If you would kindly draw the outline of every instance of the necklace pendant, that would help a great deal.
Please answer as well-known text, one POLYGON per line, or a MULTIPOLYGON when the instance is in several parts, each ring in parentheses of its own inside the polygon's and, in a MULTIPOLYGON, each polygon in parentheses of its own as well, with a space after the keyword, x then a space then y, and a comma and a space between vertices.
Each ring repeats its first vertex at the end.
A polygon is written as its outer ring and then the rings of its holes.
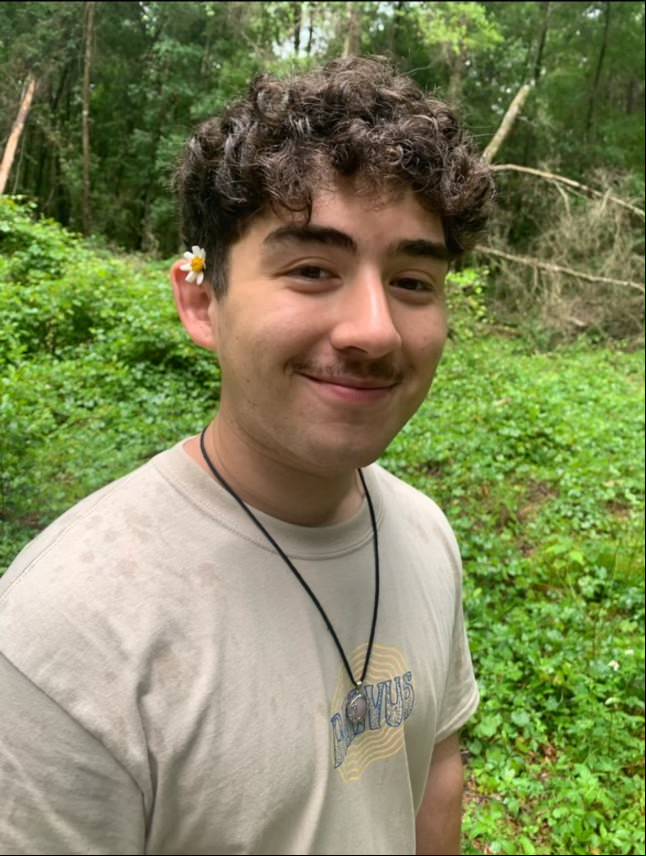
POLYGON ((361 687, 355 687, 349 693, 346 700, 346 716, 350 723, 354 726, 364 722, 368 709, 367 698, 365 692, 361 687))

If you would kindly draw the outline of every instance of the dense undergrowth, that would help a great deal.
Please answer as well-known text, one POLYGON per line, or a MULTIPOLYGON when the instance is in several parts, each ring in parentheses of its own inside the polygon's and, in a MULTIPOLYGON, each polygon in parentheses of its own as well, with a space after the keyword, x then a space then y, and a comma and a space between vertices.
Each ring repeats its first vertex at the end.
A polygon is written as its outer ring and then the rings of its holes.
MULTIPOLYGON (((453 334, 430 398, 382 457, 384 466, 436 498, 458 534, 465 564, 465 603, 483 704, 462 735, 468 759, 464 845, 466 853, 643 854, 643 632, 643 354, 584 342, 538 354, 531 339, 494 332, 488 327, 480 273, 468 270, 454 276, 448 293, 453 306, 453 334)), ((180 328, 172 302, 165 265, 118 255, 69 235, 52 222, 33 222, 24 206, 5 198, 0 200, 0 525, 0 569, 38 531, 73 502, 203 426, 216 406, 220 379, 210 354, 196 350, 180 328)))

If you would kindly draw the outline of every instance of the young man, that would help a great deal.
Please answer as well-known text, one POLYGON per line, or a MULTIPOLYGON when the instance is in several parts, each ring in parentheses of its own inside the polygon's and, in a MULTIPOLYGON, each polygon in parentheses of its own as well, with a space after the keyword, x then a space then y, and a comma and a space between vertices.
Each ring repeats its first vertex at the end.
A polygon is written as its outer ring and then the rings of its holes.
POLYGON ((188 439, 72 508, 23 551, 0 584, 0 670, 3 686, 1 839, 3 853, 330 854, 458 853, 463 778, 457 733, 479 703, 462 617, 460 556, 450 527, 435 504, 373 463, 424 400, 447 339, 443 285, 449 262, 469 245, 483 225, 493 185, 449 110, 378 60, 350 59, 287 81, 262 78, 221 118, 206 122, 191 141, 178 174, 186 237, 194 251, 173 267, 172 278, 180 318, 194 342, 217 353, 223 375, 219 413, 200 436, 188 439))

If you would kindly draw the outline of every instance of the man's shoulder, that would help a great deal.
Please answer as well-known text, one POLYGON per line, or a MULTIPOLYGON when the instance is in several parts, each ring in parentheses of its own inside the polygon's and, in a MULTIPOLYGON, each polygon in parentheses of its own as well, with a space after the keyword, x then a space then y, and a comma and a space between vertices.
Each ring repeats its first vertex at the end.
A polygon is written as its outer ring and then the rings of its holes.
POLYGON ((91 604, 124 602, 141 596, 141 588, 152 584, 168 566, 173 551, 182 554, 181 535, 191 521, 190 482, 186 487, 183 467, 193 468, 178 444, 153 457, 136 469, 92 493, 67 510, 23 548, 0 580, 0 614, 4 622, 13 611, 25 610, 25 614, 33 616, 39 609, 51 612, 58 608, 82 610, 91 604))
POLYGON ((161 480, 153 458, 129 473, 98 489, 68 509, 52 522, 21 550, 0 580, 0 598, 31 569, 45 563, 54 570, 64 570, 64 566, 53 568, 59 560, 67 567, 70 559, 79 548, 87 560, 99 550, 116 542, 115 536, 125 517, 129 517, 135 526, 147 495, 158 495, 158 488, 161 480))
MULTIPOLYGON (((73 695, 74 676, 83 675, 82 683, 104 681, 107 696, 126 663, 144 662, 148 650, 168 624, 157 620, 161 602, 174 601, 172 588, 175 569, 170 547, 182 551, 173 526, 181 512, 179 505, 181 494, 168 475, 168 460, 176 447, 151 459, 139 468, 94 492, 68 510, 23 549, 0 581, 0 653, 62 704, 61 698, 73 695)), ((73 703, 63 705, 72 710, 73 703)))
POLYGON ((450 525, 443 511, 431 496, 395 475, 380 464, 375 463, 370 468, 379 486, 384 503, 387 506, 403 503, 421 515, 434 520, 440 525, 450 530, 450 525))
POLYGON ((461 575, 461 564, 459 547, 451 524, 438 504, 427 494, 398 477, 379 464, 374 464, 369 468, 378 486, 383 506, 384 525, 410 539, 419 536, 422 540, 440 544, 447 554, 455 572, 461 575))
POLYGON ((128 474, 95 491, 65 512, 22 550, 0 581, 0 655, 22 680, 38 690, 98 740, 141 781, 145 781, 146 763, 136 711, 138 687, 153 653, 167 644, 166 635, 176 629, 171 620, 159 620, 159 605, 168 594, 162 583, 164 545, 151 534, 164 523, 157 518, 177 510, 177 499, 158 462, 168 453, 163 452, 128 474))

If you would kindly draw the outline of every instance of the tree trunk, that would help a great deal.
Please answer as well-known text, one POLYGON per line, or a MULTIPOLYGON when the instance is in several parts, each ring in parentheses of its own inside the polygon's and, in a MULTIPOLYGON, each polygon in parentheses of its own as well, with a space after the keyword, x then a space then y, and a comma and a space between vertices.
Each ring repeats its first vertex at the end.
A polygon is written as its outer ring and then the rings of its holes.
POLYGON ((464 74, 466 66, 466 59, 461 50, 457 53, 452 53, 449 60, 450 68, 450 76, 447 97, 448 102, 453 108, 458 108, 461 102, 464 82, 464 74))
POLYGON ((291 4, 292 10, 294 31, 293 29, 293 38, 294 54, 298 56, 300 49, 301 30, 302 22, 302 2, 294 2, 291 4))
POLYGON ((23 167, 25 151, 28 149, 28 143, 30 135, 30 130, 28 126, 24 129, 19 148, 19 152, 16 165, 14 172, 13 184, 11 193, 15 195, 18 191, 23 173, 23 167))
POLYGON ((483 157, 488 163, 493 160, 511 131, 513 125, 521 111, 528 96, 533 86, 533 83, 525 83, 518 91, 507 111, 499 127, 494 136, 483 152, 483 157))
POLYGON ((29 74, 22 93, 20 106, 7 141, 0 166, 0 194, 4 194, 15 156, 16 150, 28 116, 37 84, 35 75, 29 74))
POLYGON ((314 24, 316 12, 316 3, 310 2, 307 7, 308 16, 307 39, 305 52, 308 57, 311 55, 313 40, 314 24))
POLYGON ((394 7, 393 13, 393 17, 390 29, 389 38, 389 45, 391 54, 398 55, 398 48, 399 38, 402 27, 402 20, 405 13, 405 5, 404 0, 397 0, 394 7))
POLYGON ((152 207, 155 186, 158 151, 164 125, 165 108, 159 112, 157 125, 149 154, 150 162, 150 168, 148 173, 144 195, 141 223, 140 248, 143 252, 152 253, 158 251, 158 242, 153 230, 152 215, 152 207))
POLYGON ((637 81, 631 78, 627 83, 626 92, 626 102, 625 112, 628 114, 634 112, 636 101, 635 94, 637 81))
POLYGON ((344 44, 343 53, 343 57, 356 56, 360 55, 361 35, 362 11, 361 3, 355 2, 346 3, 349 13, 347 21, 347 32, 344 44))
POLYGON ((548 30, 551 7, 549 0, 543 4, 543 20, 536 57, 533 74, 534 85, 538 84, 542 69, 543 56, 548 30))
POLYGON ((91 188, 91 177, 90 173, 91 159, 90 136, 90 113, 92 52, 94 35, 94 24, 95 2, 85 2, 85 49, 83 91, 82 126, 83 160, 83 200, 82 207, 83 231, 86 236, 92 233, 91 188))
POLYGON ((142 214, 141 219, 140 249, 145 252, 156 252, 158 248, 158 242, 153 230, 152 217, 152 207, 155 187, 159 146, 161 141, 168 114, 173 112, 174 103, 163 100, 164 83, 168 72, 166 65, 160 67, 154 99, 159 106, 149 151, 149 168, 143 198, 142 214))
MULTIPOLYGON (((542 4, 543 8, 543 19, 533 68, 532 77, 535 87, 539 84, 543 66, 543 60, 549 25, 549 21, 552 10, 549 0, 542 4)), ((526 133, 522 159, 523 163, 527 163, 533 160, 532 151, 535 147, 536 139, 531 127, 531 120, 534 110, 528 110, 530 122, 526 125, 530 133, 526 133)))
POLYGON ((46 190, 45 178, 48 161, 48 154, 51 149, 47 146, 43 131, 36 124, 35 131, 36 131, 37 145, 32 147, 32 157, 34 157, 34 150, 37 154, 37 167, 35 171, 35 181, 33 187, 34 196, 38 199, 42 199, 46 190))
POLYGON ((595 103, 597 99, 598 87, 607 45, 610 15, 610 2, 605 2, 605 17, 603 34, 589 100, 584 133, 587 140, 589 138, 591 129, 595 103))

